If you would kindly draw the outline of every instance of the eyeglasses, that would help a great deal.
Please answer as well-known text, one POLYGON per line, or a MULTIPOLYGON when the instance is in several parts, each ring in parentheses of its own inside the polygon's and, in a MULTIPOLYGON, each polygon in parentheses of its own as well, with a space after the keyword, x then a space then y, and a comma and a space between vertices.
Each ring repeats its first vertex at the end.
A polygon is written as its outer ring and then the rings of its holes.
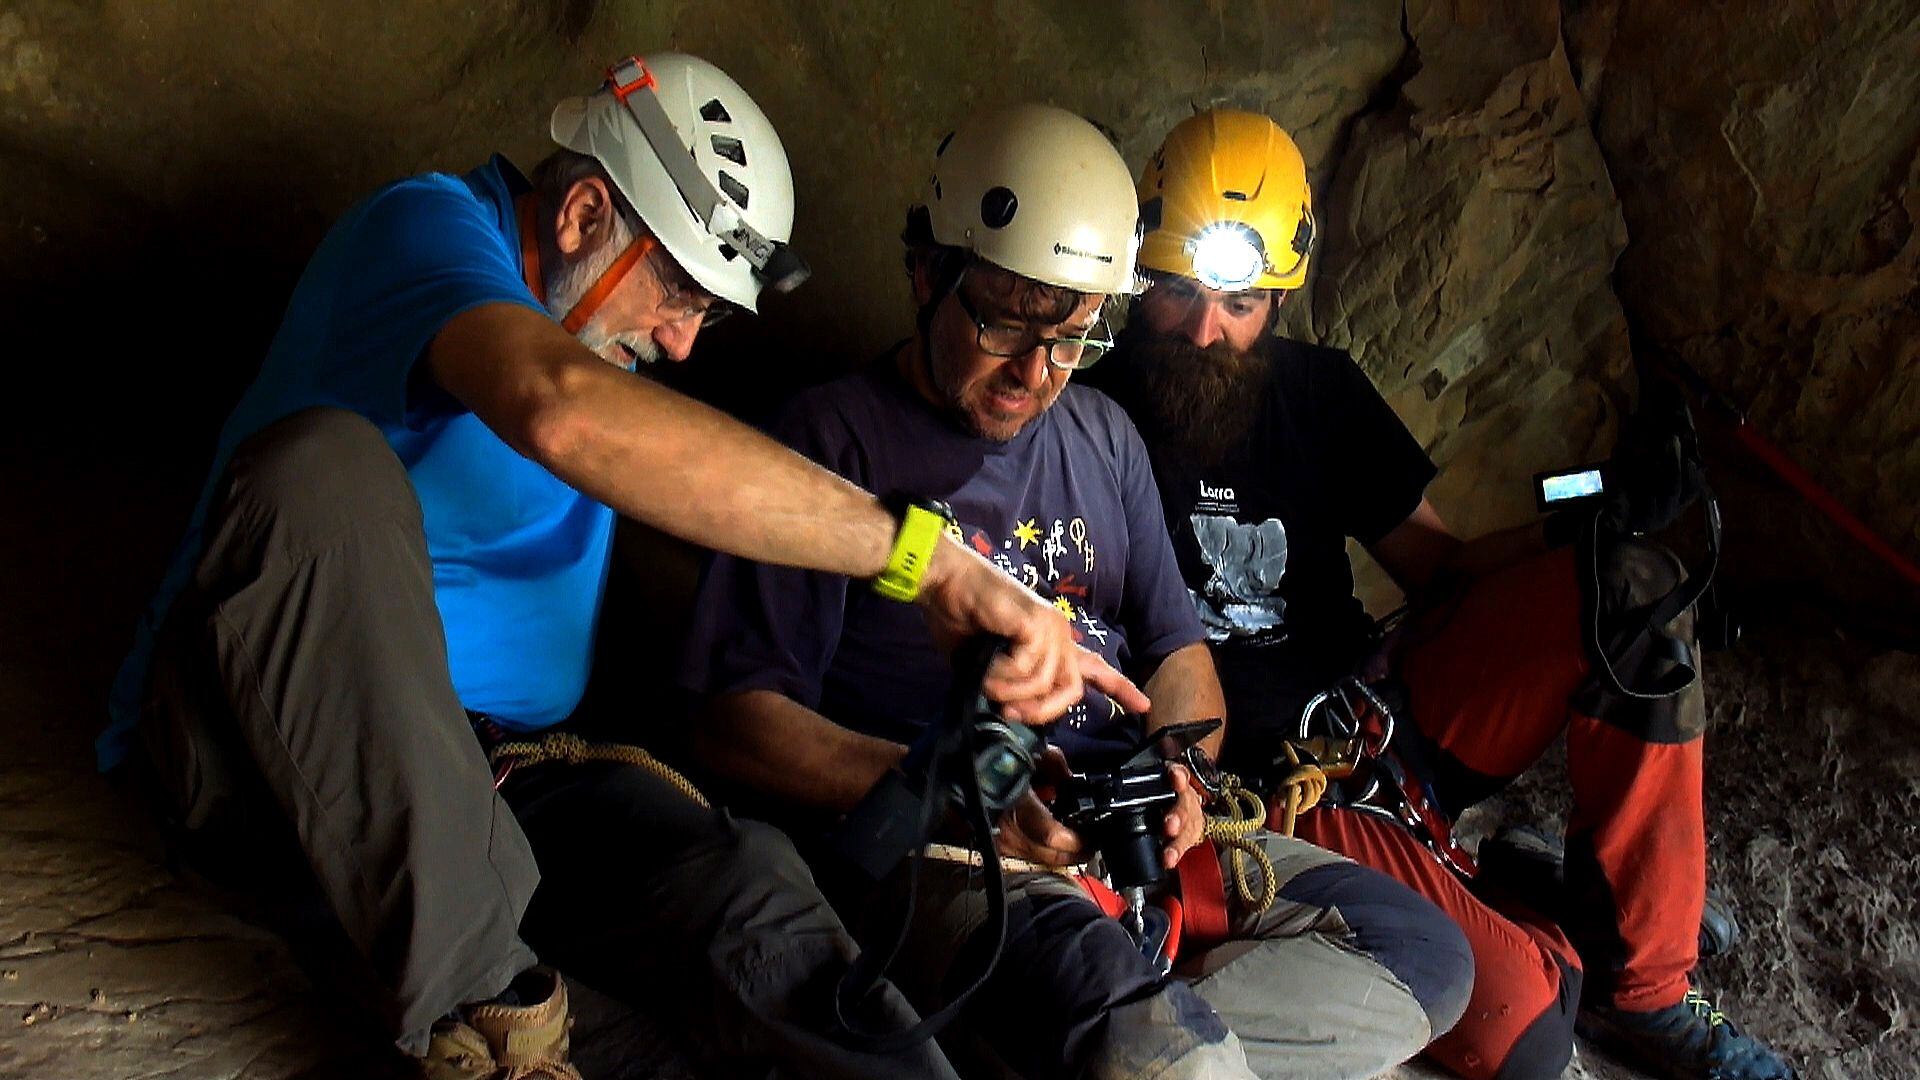
POLYGON ((703 329, 709 328, 729 317, 739 309, 729 302, 717 298, 697 295, 693 296, 675 296, 662 301, 658 308, 670 323, 693 319, 703 329))
POLYGON ((700 285, 666 253, 663 246, 655 249, 658 258, 649 258, 663 293, 657 308, 668 322, 695 321, 701 329, 709 328, 739 310, 736 305, 714 295, 700 285))
POLYGON ((1049 366, 1057 370, 1070 371, 1088 368, 1114 345, 1112 333, 1103 316, 1099 317, 1085 336, 1050 338, 1040 336, 1029 327, 988 322, 983 319, 957 283, 953 291, 962 311, 976 326, 978 346, 987 354, 1008 358, 1025 356, 1036 348, 1043 348, 1049 366))

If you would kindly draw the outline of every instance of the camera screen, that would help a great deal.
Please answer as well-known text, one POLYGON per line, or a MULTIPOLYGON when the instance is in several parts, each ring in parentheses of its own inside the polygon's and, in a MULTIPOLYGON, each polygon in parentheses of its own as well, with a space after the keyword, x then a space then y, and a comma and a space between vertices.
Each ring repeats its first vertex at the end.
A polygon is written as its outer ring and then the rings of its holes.
POLYGON ((1599 494, 1603 488, 1600 470, 1590 469, 1572 473, 1542 477, 1541 482, 1541 494, 1544 502, 1553 503, 1599 494))

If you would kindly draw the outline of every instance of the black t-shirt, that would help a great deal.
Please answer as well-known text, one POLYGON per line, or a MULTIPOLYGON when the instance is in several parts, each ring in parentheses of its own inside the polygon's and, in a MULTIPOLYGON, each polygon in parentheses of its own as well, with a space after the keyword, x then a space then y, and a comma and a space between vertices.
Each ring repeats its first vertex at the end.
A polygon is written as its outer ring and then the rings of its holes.
POLYGON ((1245 442, 1216 466, 1202 466, 1154 434, 1137 397, 1140 391, 1123 350, 1095 369, 1098 384, 1133 414, 1146 441, 1181 572, 1206 626, 1227 696, 1231 732, 1293 724, 1307 698, 1353 670, 1365 649, 1371 622, 1357 597, 1344 541, 1349 537, 1370 546, 1414 512, 1436 470, 1424 451, 1345 352, 1273 337, 1267 351, 1273 369, 1245 442))

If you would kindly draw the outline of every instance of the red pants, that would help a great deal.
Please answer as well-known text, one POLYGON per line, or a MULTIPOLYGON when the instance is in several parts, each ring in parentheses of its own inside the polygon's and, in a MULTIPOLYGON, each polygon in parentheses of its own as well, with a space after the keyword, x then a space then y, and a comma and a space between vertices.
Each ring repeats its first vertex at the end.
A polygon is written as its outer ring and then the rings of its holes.
MULTIPOLYGON (((1400 671, 1410 690, 1414 721, 1433 747, 1438 797, 1454 813, 1520 775, 1565 730, 1573 803, 1568 825, 1566 875, 1570 905, 1565 932, 1525 910, 1496 911, 1472 894, 1401 828, 1351 811, 1319 811, 1302 816, 1298 835, 1393 875, 1437 903, 1464 927, 1476 957, 1476 983, 1463 1021, 1429 1048, 1434 1059, 1468 1078, 1533 1075, 1556 1055, 1564 1065, 1583 957, 1587 990, 1624 1009, 1656 1009, 1681 1001, 1696 959, 1698 924, 1705 897, 1700 687, 1655 703, 1578 696, 1589 669, 1579 630, 1581 606, 1570 549, 1561 549, 1491 575, 1414 630, 1400 671)), ((1630 548, 1617 558, 1619 601, 1633 604, 1665 589, 1660 551, 1630 548)))

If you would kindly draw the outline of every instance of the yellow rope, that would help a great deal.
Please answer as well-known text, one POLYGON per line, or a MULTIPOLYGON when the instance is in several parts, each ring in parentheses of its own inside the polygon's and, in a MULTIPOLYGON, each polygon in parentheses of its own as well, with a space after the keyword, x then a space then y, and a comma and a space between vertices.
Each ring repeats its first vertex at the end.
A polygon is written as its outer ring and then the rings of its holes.
POLYGON ((1207 818, 1205 834, 1208 838, 1228 850, 1237 890, 1241 900, 1256 914, 1265 911, 1277 897, 1277 876, 1268 857, 1251 836, 1265 825, 1266 805, 1258 794, 1243 787, 1236 776, 1222 775, 1223 797, 1227 813, 1207 818), (1260 883, 1256 890, 1251 873, 1256 867, 1259 871, 1260 883))
MULTIPOLYGON (((1205 836, 1228 850, 1238 896, 1255 914, 1266 911, 1277 897, 1277 876, 1268 855, 1251 837, 1267 823, 1267 803, 1256 793, 1244 787, 1236 776, 1222 775, 1222 783, 1226 814, 1208 817, 1205 836), (1252 875, 1256 867, 1261 881, 1256 888, 1252 875)), ((1293 745, 1283 746, 1294 769, 1274 792, 1284 810, 1281 832, 1288 837, 1293 837, 1297 815, 1316 806, 1328 786, 1326 772, 1312 764, 1303 764, 1293 745)))
POLYGON ((702 808, 710 808, 710 803, 686 777, 639 747, 622 744, 591 744, 570 732, 550 733, 535 741, 501 743, 490 752, 489 759, 497 770, 506 761, 517 767, 558 761, 576 765, 591 761, 608 761, 636 766, 646 770, 666 781, 702 808))
POLYGON ((1281 799, 1284 812, 1281 833, 1288 837, 1294 837, 1297 816, 1314 807, 1325 793, 1329 781, 1326 772, 1316 764, 1303 764, 1294 744, 1282 743, 1288 761, 1295 767, 1276 788, 1275 797, 1281 799))

